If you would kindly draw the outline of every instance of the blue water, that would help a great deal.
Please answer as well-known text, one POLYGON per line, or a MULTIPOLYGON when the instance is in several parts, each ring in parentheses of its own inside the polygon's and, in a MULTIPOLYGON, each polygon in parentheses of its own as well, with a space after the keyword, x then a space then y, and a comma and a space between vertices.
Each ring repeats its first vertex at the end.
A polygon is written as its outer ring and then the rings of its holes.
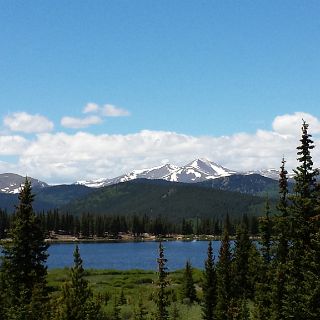
MULTIPOLYGON (((119 243, 82 243, 78 244, 83 262, 85 268, 126 270, 131 269, 156 270, 159 242, 121 242, 119 243)), ((190 242, 178 241, 163 242, 165 258, 168 258, 167 267, 171 271, 184 268, 186 261, 190 260, 193 267, 200 268, 204 268, 204 261, 207 255, 208 241, 194 241, 190 242)), ((58 268, 71 267, 73 263, 73 252, 76 245, 72 243, 65 243, 61 244, 53 244, 48 248, 49 257, 47 263, 49 269, 58 268)), ((217 258, 220 245, 220 241, 213 241, 213 248, 214 254, 217 258)))

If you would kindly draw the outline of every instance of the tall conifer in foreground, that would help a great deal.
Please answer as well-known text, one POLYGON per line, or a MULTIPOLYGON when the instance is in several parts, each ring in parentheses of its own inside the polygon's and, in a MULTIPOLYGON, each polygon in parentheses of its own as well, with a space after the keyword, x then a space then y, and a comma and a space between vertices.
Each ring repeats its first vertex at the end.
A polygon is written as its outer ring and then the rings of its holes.
POLYGON ((230 228, 229 216, 227 215, 224 227, 223 236, 219 253, 219 258, 216 269, 217 271, 217 289, 216 318, 220 320, 228 320, 232 319, 230 313, 230 303, 232 298, 231 287, 231 264, 232 256, 230 246, 229 230, 230 228))
POLYGON ((62 294, 60 298, 57 302, 58 307, 56 319, 63 320, 92 320, 101 319, 102 316, 99 304, 93 300, 93 295, 91 290, 88 285, 88 282, 85 278, 85 270, 83 269, 82 262, 78 246, 76 246, 73 256, 74 256, 74 264, 71 270, 71 280, 65 283, 62 289, 62 294))
POLYGON ((190 261, 187 261, 185 267, 183 275, 181 293, 182 300, 191 303, 195 302, 197 299, 195 286, 192 273, 192 266, 190 261))
POLYGON ((169 319, 168 311, 167 309, 169 305, 168 296, 167 291, 166 293, 166 288, 168 285, 167 275, 168 275, 166 266, 167 260, 164 256, 164 251, 162 243, 160 241, 159 248, 159 258, 157 259, 158 267, 158 290, 157 294, 156 305, 157 307, 155 316, 156 320, 165 320, 169 319))
POLYGON ((47 309, 46 304, 48 300, 46 281, 47 269, 45 265, 48 256, 47 251, 48 245, 44 242, 45 237, 41 229, 40 222, 33 210, 32 203, 34 200, 30 181, 26 178, 25 183, 19 194, 19 203, 16 209, 16 213, 14 221, 9 233, 12 241, 3 245, 3 253, 1 271, 1 278, 4 301, 5 314, 7 319, 38 319, 37 314, 41 314, 42 319, 46 319, 46 313, 47 309))
POLYGON ((272 265, 273 278, 271 282, 271 314, 273 320, 279 320, 283 319, 283 308, 286 286, 286 272, 288 255, 290 234, 290 228, 288 213, 289 215, 288 194, 289 194, 288 185, 287 171, 285 168, 285 160, 283 157, 280 169, 279 178, 279 201, 277 207, 278 213, 274 219, 274 230, 275 238, 273 242, 273 247, 274 257, 272 265))
POLYGON ((205 261, 205 269, 203 275, 203 296, 202 319, 205 320, 211 320, 215 319, 214 314, 216 303, 216 292, 217 286, 216 271, 214 263, 214 258, 213 254, 212 241, 209 241, 207 254, 207 258, 205 261))
POLYGON ((297 147, 297 152, 299 164, 295 171, 295 181, 294 194, 290 197, 291 203, 289 213, 289 219, 291 228, 290 237, 290 244, 286 269, 286 290, 283 302, 283 314, 284 318, 302 319, 304 318, 311 319, 318 319, 313 316, 310 307, 314 306, 314 302, 310 304, 310 287, 313 288, 320 276, 313 271, 318 268, 313 267, 319 263, 314 260, 313 247, 314 229, 312 219, 315 214, 317 190, 316 185, 316 176, 319 172, 313 168, 313 163, 311 155, 311 151, 314 147, 311 136, 308 132, 308 124, 303 120, 302 128, 301 145, 297 147))
POLYGON ((260 248, 261 256, 259 256, 259 261, 256 267, 257 279, 255 284, 254 307, 254 318, 257 320, 269 320, 271 316, 271 280, 273 275, 271 271, 271 247, 272 241, 271 234, 271 225, 270 212, 269 199, 267 198, 265 210, 265 216, 261 217, 259 221, 260 237, 260 248))

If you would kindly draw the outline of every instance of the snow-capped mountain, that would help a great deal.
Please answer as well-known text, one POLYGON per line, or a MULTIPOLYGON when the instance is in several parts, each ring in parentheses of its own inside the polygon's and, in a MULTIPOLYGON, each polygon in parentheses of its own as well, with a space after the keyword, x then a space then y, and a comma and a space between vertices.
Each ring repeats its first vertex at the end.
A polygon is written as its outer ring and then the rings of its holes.
MULTIPOLYGON (((15 194, 19 193, 20 189, 20 188, 24 183, 26 178, 22 176, 17 174, 11 173, 2 173, 4 174, 0 174, 0 192, 3 193, 15 194)), ((30 179, 32 187, 35 188, 41 188, 48 187, 48 184, 39 180, 29 177, 27 178, 30 179)))
POLYGON ((175 171, 163 177, 162 179, 169 181, 189 183, 194 183, 217 178, 228 176, 236 173, 236 172, 223 167, 217 164, 206 159, 197 159, 184 166, 179 168, 175 171))
MULTIPOLYGON (((253 174, 258 174, 264 177, 270 178, 274 180, 278 180, 279 178, 279 176, 280 170, 273 168, 269 168, 271 169, 265 169, 261 170, 249 171, 242 174, 248 175, 253 174)), ((287 177, 289 179, 293 179, 294 177, 294 172, 288 172, 287 177)))
POLYGON ((92 187, 101 187, 140 178, 151 179, 160 179, 175 182, 194 183, 216 178, 228 176, 236 173, 236 172, 223 167, 206 159, 197 159, 184 166, 180 167, 171 164, 167 164, 160 166, 147 169, 135 170, 131 172, 112 179, 102 179, 76 182, 76 184, 80 184, 92 187))

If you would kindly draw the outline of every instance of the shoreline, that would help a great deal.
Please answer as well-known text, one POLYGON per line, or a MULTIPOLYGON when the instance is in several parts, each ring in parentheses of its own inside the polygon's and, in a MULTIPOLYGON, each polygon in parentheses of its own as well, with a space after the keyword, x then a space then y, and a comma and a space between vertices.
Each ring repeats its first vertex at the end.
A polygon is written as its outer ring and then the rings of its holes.
MULTIPOLYGON (((207 235, 195 236, 187 236, 179 235, 164 237, 148 236, 150 237, 138 237, 126 236, 119 238, 80 238, 73 236, 62 235, 60 236, 56 236, 53 238, 46 238, 45 242, 49 244, 57 244, 80 243, 114 243, 137 242, 156 242, 179 241, 190 242, 195 241, 221 241, 222 236, 207 235)), ((0 239, 0 245, 7 242, 11 242, 11 239, 0 239)), ((250 236, 250 239, 254 241, 260 238, 256 236, 250 236)), ((231 236, 230 239, 231 241, 235 240, 236 236, 231 236)))

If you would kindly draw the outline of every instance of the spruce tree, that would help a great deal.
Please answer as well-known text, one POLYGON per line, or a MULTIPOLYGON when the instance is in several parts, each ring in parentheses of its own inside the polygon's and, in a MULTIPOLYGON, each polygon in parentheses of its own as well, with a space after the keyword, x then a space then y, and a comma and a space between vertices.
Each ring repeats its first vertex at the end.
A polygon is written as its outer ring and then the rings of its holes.
POLYGON ((311 136, 308 132, 308 124, 303 120, 302 128, 301 145, 297 147, 297 151, 299 165, 295 170, 295 181, 294 194, 290 197, 291 203, 289 213, 290 229, 290 244, 286 266, 286 279, 285 296, 283 302, 283 314, 284 318, 291 318, 298 319, 306 317, 307 314, 309 319, 316 319, 310 315, 310 285, 314 286, 319 276, 312 271, 315 262, 312 253, 313 248, 312 241, 315 232, 312 218, 316 215, 317 191, 316 177, 319 171, 314 169, 311 155, 311 151, 314 147, 311 136), (315 275, 310 277, 311 274, 315 275))
POLYGON ((217 279, 213 253, 212 243, 213 242, 209 241, 207 254, 207 258, 205 262, 205 269, 203 275, 203 287, 202 285, 203 293, 203 297, 202 318, 204 320, 211 320, 215 319, 214 314, 216 303, 216 299, 217 279))
POLYGON ((217 289, 216 318, 219 320, 228 320, 232 319, 230 315, 230 303, 232 298, 231 287, 231 267, 232 255, 230 245, 230 240, 229 236, 230 224, 228 215, 227 215, 224 227, 223 236, 219 253, 219 258, 217 264, 216 270, 217 276, 217 289))
POLYGON ((140 295, 137 308, 134 315, 134 320, 146 320, 147 318, 148 312, 145 307, 142 300, 142 298, 140 295))
POLYGON ((76 245, 73 256, 74 256, 74 264, 71 270, 71 279, 64 284, 61 297, 58 301, 57 320, 84 320, 82 319, 91 320, 100 319, 102 315, 100 308, 100 304, 94 301, 92 292, 88 285, 88 282, 85 278, 85 271, 82 265, 82 261, 79 250, 78 246, 76 245))
POLYGON ((261 218, 260 219, 259 223, 260 235, 260 246, 263 258, 266 264, 269 264, 271 260, 271 250, 272 238, 271 240, 272 234, 272 226, 270 216, 270 209, 269 200, 267 197, 265 211, 265 216, 261 218))
POLYGON ((44 320, 47 313, 47 309, 46 305, 48 301, 46 278, 47 272, 47 268, 45 264, 48 256, 47 252, 48 246, 45 242, 45 238, 41 228, 40 222, 33 210, 32 203, 34 199, 30 182, 26 177, 24 186, 21 189, 19 195, 19 203, 16 209, 15 218, 9 234, 12 241, 3 245, 3 253, 1 270, 3 297, 4 295, 4 307, 7 318, 36 319, 35 314, 40 311, 44 320), (33 308, 37 305, 36 309, 33 308))
POLYGON ((246 216, 244 216, 242 221, 238 227, 236 232, 236 236, 234 254, 232 262, 232 277, 233 275, 232 288, 233 292, 236 298, 240 299, 244 297, 247 298, 251 295, 252 289, 250 285, 249 272, 249 260, 252 243, 249 237, 246 216))
POLYGON ((169 316, 168 313, 168 309, 167 309, 169 305, 168 294, 166 290, 168 283, 167 276, 168 276, 166 264, 167 260, 164 256, 164 251, 162 243, 160 241, 159 248, 159 258, 157 259, 158 267, 158 289, 156 303, 157 308, 156 309, 155 319, 158 320, 168 320, 169 316))
POLYGON ((270 211, 269 200, 267 197, 265 212, 265 216, 260 219, 260 250, 261 254, 260 258, 258 262, 255 266, 256 270, 255 271, 258 275, 257 280, 254 285, 255 285, 254 308, 254 318, 258 320, 269 320, 271 315, 271 281, 273 273, 271 271, 271 246, 272 242, 271 233, 271 229, 270 211))
POLYGON ((289 221, 289 215, 288 193, 289 195, 288 184, 287 171, 285 168, 285 160, 283 157, 280 169, 279 178, 279 199, 277 207, 278 212, 274 219, 274 228, 273 226, 275 237, 273 243, 274 260, 273 258, 272 269, 273 276, 271 280, 271 288, 270 292, 271 296, 271 318, 274 320, 279 320, 283 319, 283 312, 286 283, 286 279, 287 275, 286 272, 288 255, 290 234, 289 221))
POLYGON ((192 303, 196 301, 197 301, 196 291, 192 273, 192 266, 190 261, 186 261, 185 267, 182 280, 181 297, 183 301, 188 301, 188 303, 192 303))

